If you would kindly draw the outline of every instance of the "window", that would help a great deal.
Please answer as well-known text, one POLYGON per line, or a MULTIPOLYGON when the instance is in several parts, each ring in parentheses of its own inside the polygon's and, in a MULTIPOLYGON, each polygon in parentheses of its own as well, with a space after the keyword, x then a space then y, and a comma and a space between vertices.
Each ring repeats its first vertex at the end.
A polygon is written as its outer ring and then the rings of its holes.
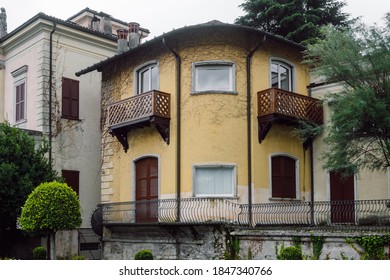
POLYGON ((26 85, 24 81, 23 82, 17 85, 16 85, 15 89, 16 93, 15 112, 15 122, 20 122, 26 119, 25 113, 26 105, 26 99, 25 101, 26 94, 26 90, 25 92, 26 85))
POLYGON ((159 88, 159 70, 158 63, 153 62, 145 65, 140 66, 136 71, 137 89, 135 94, 139 94, 153 90, 155 90, 159 88))
POLYGON ((205 92, 214 92, 231 93, 235 93, 235 65, 233 62, 217 61, 208 61, 206 62, 198 62, 193 64, 193 85, 192 85, 194 93, 205 92))
POLYGON ((194 175, 194 196, 234 196, 235 194, 236 179, 235 178, 235 166, 227 166, 218 165, 214 166, 195 166, 193 171, 194 175))
POLYGON ((292 67, 289 65, 283 62, 275 60, 274 60, 272 61, 271 62, 271 87, 276 88, 278 88, 289 91, 292 91, 292 67))
POLYGON ((286 156, 281 155, 271 156, 271 176, 272 198, 297 198, 297 181, 298 176, 297 169, 298 163, 296 159, 286 156))
POLYGON ((68 78, 62 78, 62 116, 63 118, 72 119, 79 119, 79 81, 70 79, 68 78))
POLYGON ((80 172, 79 171, 69 170, 62 170, 62 176, 67 184, 79 195, 79 176, 80 172))
POLYGON ((14 78, 14 95, 15 113, 14 115, 15 123, 19 123, 25 121, 26 121, 27 117, 26 115, 27 97, 27 74, 28 66, 26 65, 10 73, 14 78))

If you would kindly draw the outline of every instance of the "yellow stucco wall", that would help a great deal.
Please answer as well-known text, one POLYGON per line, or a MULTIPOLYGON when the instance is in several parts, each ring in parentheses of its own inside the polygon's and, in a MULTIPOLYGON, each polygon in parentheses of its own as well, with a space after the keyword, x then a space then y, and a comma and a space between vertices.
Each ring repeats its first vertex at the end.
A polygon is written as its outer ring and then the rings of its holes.
MULTIPOLYGON (((221 38, 210 41, 207 36, 189 39, 176 50, 182 59, 181 104, 182 121, 181 126, 181 185, 182 197, 191 196, 193 191, 193 166, 199 164, 232 164, 236 166, 237 178, 237 193, 240 198, 238 202, 246 202, 248 189, 247 166, 247 124, 246 109, 247 87, 246 58, 251 48, 239 43, 242 38, 226 42, 221 38), (211 93, 207 94, 192 94, 192 62, 219 60, 235 62, 236 68, 236 94, 211 93)), ((151 155, 159 157, 160 179, 160 198, 175 197, 176 189, 176 130, 177 126, 176 95, 176 62, 174 57, 167 49, 159 52, 140 52, 139 56, 133 57, 120 68, 121 74, 108 81, 109 75, 102 79, 111 93, 110 102, 134 96, 134 68, 146 62, 154 60, 159 62, 160 72, 160 91, 171 93, 170 145, 165 143, 155 128, 144 128, 131 131, 128 135, 129 150, 125 154, 115 139, 103 152, 103 158, 109 168, 103 170, 104 175, 111 179, 103 183, 106 189, 101 200, 114 201, 129 201, 134 199, 134 171, 133 162, 140 157, 151 155)), ((281 58, 291 63, 296 69, 294 83, 295 92, 307 95, 306 85, 308 84, 307 72, 300 62, 300 52, 280 43, 266 41, 255 53, 252 59, 251 117, 252 173, 252 182, 254 202, 269 201, 270 190, 269 181, 269 158, 271 154, 278 153, 288 154, 299 160, 299 171, 300 199, 306 199, 305 192, 310 190, 309 153, 303 149, 302 144, 292 133, 292 127, 274 125, 261 145, 258 141, 257 101, 257 92, 270 87, 269 75, 270 58, 281 58)))

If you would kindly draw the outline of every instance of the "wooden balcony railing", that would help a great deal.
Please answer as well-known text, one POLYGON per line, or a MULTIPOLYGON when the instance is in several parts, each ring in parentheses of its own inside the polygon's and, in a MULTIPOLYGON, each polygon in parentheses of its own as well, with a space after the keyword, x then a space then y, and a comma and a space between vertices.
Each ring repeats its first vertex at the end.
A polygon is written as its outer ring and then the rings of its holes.
POLYGON ((273 123, 283 123, 289 125, 297 125, 301 121, 306 121, 318 124, 323 124, 323 108, 320 100, 306 96, 291 92, 276 88, 271 88, 269 89, 258 92, 258 110, 259 132, 259 143, 265 138, 273 123))
POLYGON ((169 143, 170 104, 170 94, 154 90, 149 92, 148 92, 128 98, 112 104, 108 106, 108 127, 111 133, 115 135, 121 143, 126 152, 128 148, 127 139, 127 132, 133 129, 145 126, 149 126, 152 124, 156 127, 165 142, 169 143))

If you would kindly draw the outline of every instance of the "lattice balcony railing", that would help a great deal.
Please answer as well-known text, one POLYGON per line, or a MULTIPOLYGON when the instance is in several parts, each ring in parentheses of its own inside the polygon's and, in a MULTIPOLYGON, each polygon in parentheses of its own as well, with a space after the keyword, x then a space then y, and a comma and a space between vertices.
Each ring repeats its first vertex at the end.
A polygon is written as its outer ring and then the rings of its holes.
POLYGON ((112 104, 108 108, 108 121, 109 127, 111 127, 132 122, 139 121, 152 116, 166 118, 170 118, 170 94, 154 90, 149 92, 148 92, 128 98, 112 104))
POLYGON ((276 88, 271 88, 266 90, 258 92, 258 117, 265 116, 273 114, 277 114, 297 119, 298 120, 305 120, 320 124, 323 123, 323 109, 320 100, 306 96, 276 88))
POLYGON ((165 142, 169 145, 170 123, 170 94, 154 90, 111 104, 108 108, 108 127, 111 134, 115 135, 122 145, 126 152, 129 148, 127 137, 127 132, 140 127, 153 125, 158 131, 165 142))

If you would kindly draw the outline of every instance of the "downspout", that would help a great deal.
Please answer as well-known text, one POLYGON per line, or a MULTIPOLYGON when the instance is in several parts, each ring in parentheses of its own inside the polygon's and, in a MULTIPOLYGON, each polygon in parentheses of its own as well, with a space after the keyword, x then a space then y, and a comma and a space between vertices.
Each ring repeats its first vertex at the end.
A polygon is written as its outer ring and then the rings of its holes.
MULTIPOLYGON (((310 177, 311 175, 310 184, 311 192, 310 196, 311 206, 310 213, 311 211, 311 224, 314 225, 314 163, 313 144, 313 138, 310 142, 309 148, 310 166, 310 177)), ((326 84, 324 83, 312 83, 307 86, 308 92, 309 97, 312 97, 312 88, 315 87, 320 86, 326 84)))
POLYGON ((177 75, 176 94, 177 100, 176 98, 177 106, 177 139, 176 162, 176 169, 177 175, 176 173, 177 195, 176 193, 177 201, 177 214, 176 221, 180 223, 181 209, 181 58, 179 54, 174 50, 172 48, 168 47, 166 43, 165 38, 163 38, 162 41, 166 48, 175 56, 177 67, 177 75))
POLYGON ((266 40, 266 36, 264 34, 263 40, 258 43, 253 50, 249 52, 246 59, 247 77, 247 165, 248 171, 247 175, 248 185, 248 224, 251 225, 252 223, 252 145, 251 136, 252 138, 251 129, 252 124, 251 119, 251 60, 253 55, 258 49, 266 40))
POLYGON ((49 58, 50 62, 49 67, 49 163, 51 167, 52 165, 52 87, 53 83, 52 80, 53 64, 52 60, 53 40, 53 35, 56 29, 56 22, 53 22, 53 28, 50 34, 50 43, 49 58))

